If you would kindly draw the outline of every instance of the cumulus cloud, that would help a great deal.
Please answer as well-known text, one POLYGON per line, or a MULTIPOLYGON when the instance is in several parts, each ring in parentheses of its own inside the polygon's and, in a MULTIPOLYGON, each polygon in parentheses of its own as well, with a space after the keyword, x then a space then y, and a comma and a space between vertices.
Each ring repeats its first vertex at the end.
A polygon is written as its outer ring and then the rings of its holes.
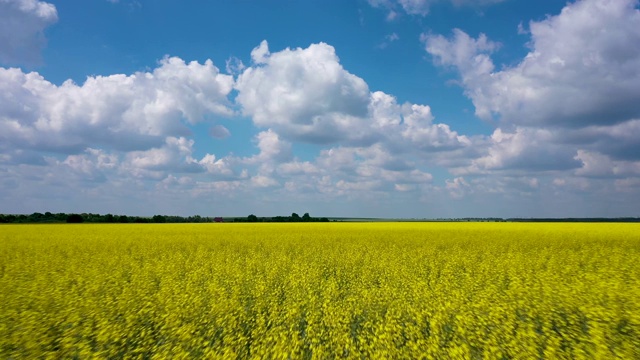
POLYGON ((608 156, 615 160, 640 160, 640 135, 640 120, 634 119, 625 122, 608 126, 596 125, 589 126, 582 128, 556 132, 556 137, 569 144, 589 150, 598 152, 608 156))
POLYGON ((69 80, 57 87, 35 72, 25 73, 15 68, 0 68, 0 139, 6 147, 22 148, 63 152, 79 152, 90 146, 107 145, 115 149, 128 150, 148 148, 162 143, 166 136, 180 136, 189 133, 183 122, 194 123, 202 120, 207 113, 227 116, 232 114, 227 97, 233 86, 233 77, 220 73, 209 59, 203 64, 195 62, 186 63, 178 57, 166 57, 153 72, 137 73, 130 75, 117 75, 90 77, 80 86, 69 80))
POLYGON ((471 146, 471 142, 469 138, 454 131, 446 124, 433 122, 435 118, 429 106, 409 103, 399 104, 395 97, 377 90, 370 95, 368 122, 370 127, 376 134, 379 142, 388 144, 390 148, 398 150, 396 151, 426 153, 445 152, 471 146))
POLYGON ((55 23, 58 19, 57 8, 52 4, 47 2, 34 0, 0 0, 0 63, 10 64, 14 65, 21 64, 34 64, 40 62, 40 51, 45 46, 46 42, 44 31, 47 27, 55 23))
POLYGON ((259 154, 247 159, 246 162, 254 164, 281 163, 292 159, 293 157, 290 143, 285 141, 281 140, 278 134, 270 129, 259 133, 255 137, 258 149, 260 150, 259 154))
POLYGON ((530 21, 529 26, 531 50, 519 64, 497 71, 489 55, 497 47, 482 34, 475 40, 461 30, 455 30, 451 38, 430 34, 423 35, 426 51, 432 55, 436 64, 454 67, 458 69, 466 93, 474 103, 477 115, 486 120, 495 115, 504 123, 534 126, 544 125, 566 127, 577 127, 587 125, 607 125, 619 123, 640 115, 640 46, 640 14, 636 0, 582 0, 567 5, 558 15, 549 17, 541 21, 530 21))
POLYGON ((225 68, 228 74, 237 75, 241 73, 246 67, 242 61, 236 57, 231 57, 225 61, 225 68))
POLYGON ((98 181, 102 182, 107 180, 107 176, 104 174, 112 171, 118 167, 120 161, 117 155, 105 151, 100 149, 87 148, 82 154, 70 155, 63 161, 57 163, 67 168, 70 172, 75 174, 84 181, 98 181))
MULTIPOLYGON (((369 147, 350 148, 340 147, 322 150, 316 161, 318 172, 332 178, 340 179, 345 184, 354 184, 361 182, 368 184, 367 186, 374 186, 378 190, 387 189, 385 190, 400 189, 397 191, 407 191, 430 183, 434 177, 429 173, 418 169, 416 164, 408 161, 401 156, 394 155, 380 144, 369 147)), ((317 177, 326 184, 327 177, 317 177)))
POLYGON ((581 165, 574 158, 575 150, 561 143, 555 143, 556 139, 554 133, 546 129, 539 129, 519 127, 513 132, 506 132, 499 128, 494 131, 489 140, 485 155, 471 161, 471 165, 464 168, 452 169, 453 173, 486 173, 499 170, 546 171, 553 170, 568 170, 577 168, 581 165))
MULTIPOLYGON (((26 73, 18 69, 0 69, 3 91, 0 95, 1 162, 12 166, 27 162, 42 165, 44 171, 65 169, 79 178, 84 177, 94 183, 108 180, 133 184, 156 184, 155 189, 170 192, 189 189, 195 194, 212 194, 228 186, 229 191, 269 188, 273 191, 297 189, 302 192, 323 194, 329 197, 351 195, 368 196, 367 189, 377 192, 415 192, 432 182, 433 176, 415 164, 417 153, 447 152, 470 146, 469 140, 443 124, 436 124, 430 106, 397 102, 396 98, 382 92, 371 92, 363 80, 343 69, 333 48, 325 44, 314 44, 305 49, 288 49, 272 53, 265 41, 252 52, 252 64, 240 74, 236 83, 231 76, 221 74, 211 61, 187 63, 178 58, 164 58, 153 71, 128 75, 90 77, 81 85, 68 81, 57 87, 37 73, 26 73), (225 116, 235 115, 228 97, 235 83, 238 91, 237 105, 259 127, 265 127, 254 138, 257 154, 243 158, 227 155, 206 154, 200 158, 195 157, 195 140, 190 138, 189 125, 202 121, 210 114, 225 116), (302 161, 293 155, 292 141, 316 143, 331 141, 336 147, 320 151, 317 159, 302 161), (42 157, 42 153, 51 151, 66 156, 58 160, 42 157), (352 161, 348 166, 340 161, 352 161)), ((223 125, 213 125, 208 133, 216 139, 230 136, 223 125)))
POLYGON ((255 66, 247 68, 238 78, 236 88, 239 92, 236 100, 242 107, 245 115, 251 116, 257 126, 272 128, 286 136, 305 139, 312 142, 329 143, 350 136, 349 132, 357 131, 351 127, 351 118, 366 115, 369 93, 367 84, 361 79, 345 71, 341 65, 333 47, 324 43, 314 44, 305 49, 288 49, 275 53, 270 53, 267 42, 263 41, 251 54, 255 66))
POLYGON ((608 156, 600 153, 580 149, 574 158, 582 163, 582 167, 576 170, 575 174, 580 176, 595 177, 617 177, 636 176, 640 175, 640 161, 615 161, 608 156))
POLYGON ((471 145, 469 139, 452 130, 445 124, 434 124, 430 106, 409 103, 398 104, 396 98, 379 91, 371 93, 363 80, 343 69, 333 47, 323 43, 313 44, 305 49, 287 49, 271 54, 264 40, 252 53, 254 64, 239 77, 236 84, 238 91, 237 101, 242 107, 243 113, 251 117, 255 125, 271 129, 289 140, 323 144, 340 144, 356 147, 384 143, 399 151, 413 151, 410 147, 427 152, 451 150, 471 145))
POLYGON ((127 154, 126 161, 132 168, 153 171, 165 171, 169 170, 181 172, 199 172, 203 170, 198 161, 192 157, 194 141, 183 137, 167 137, 164 146, 142 151, 134 151, 127 154))
POLYGON ((460 29, 454 29, 452 37, 450 39, 441 35, 425 34, 421 34, 421 39, 425 44, 425 49, 433 58, 434 62, 438 65, 454 67, 458 69, 462 78, 464 84, 472 85, 478 78, 491 73, 494 69, 494 65, 489 54, 499 48, 500 44, 490 41, 485 34, 480 34, 477 39, 474 39, 460 29))
POLYGON ((445 187, 447 191, 448 191, 452 198, 459 199, 463 197, 469 189, 471 187, 463 177, 457 177, 453 179, 449 179, 445 181, 445 187))
POLYGON ((580 0, 566 5, 560 13, 540 21, 530 21, 527 28, 520 26, 518 31, 531 37, 529 53, 515 65, 502 67, 499 71, 491 58, 493 52, 500 51, 500 44, 492 41, 484 34, 472 37, 460 29, 455 29, 450 37, 434 34, 423 34, 421 38, 435 65, 456 69, 460 77, 459 82, 475 107, 475 115, 486 120, 497 119, 499 128, 485 141, 472 143, 481 155, 468 163, 450 169, 453 174, 484 174, 552 171, 590 177, 616 177, 635 176, 637 168, 640 127, 640 46, 640 11, 636 0, 580 0))

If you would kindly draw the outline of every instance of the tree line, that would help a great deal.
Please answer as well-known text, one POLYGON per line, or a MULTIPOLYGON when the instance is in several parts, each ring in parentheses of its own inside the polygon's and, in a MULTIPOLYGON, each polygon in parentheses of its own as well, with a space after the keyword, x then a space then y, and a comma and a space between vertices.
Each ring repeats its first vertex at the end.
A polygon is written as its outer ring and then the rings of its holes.
MULTIPOLYGON (((184 217, 180 216, 156 215, 148 217, 106 214, 82 213, 54 213, 48 212, 42 213, 36 212, 29 215, 23 214, 0 214, 0 223, 127 223, 201 223, 226 222, 330 222, 327 217, 311 217, 308 212, 301 216, 293 212, 290 216, 260 217, 253 214, 246 217, 225 218, 219 217, 205 217, 198 215, 184 217)), ((640 222, 640 217, 620 217, 618 218, 480 218, 430 219, 412 220, 416 221, 442 221, 465 222, 587 222, 640 222)))
POLYGON ((16 215, 12 214, 0 214, 0 223, 207 223, 231 221, 232 222, 329 222, 328 218, 315 218, 306 213, 301 217, 295 213, 290 216, 262 217, 258 217, 252 214, 246 217, 237 218, 207 217, 197 215, 185 217, 181 216, 155 215, 151 217, 132 216, 108 214, 80 213, 54 213, 48 212, 42 213, 36 212, 29 215, 23 214, 16 215))
POLYGON ((197 215, 185 217, 179 216, 155 215, 151 217, 132 216, 108 214, 80 213, 53 213, 49 212, 43 213, 36 212, 29 215, 21 214, 17 215, 11 214, 0 214, 0 223, 81 223, 85 222, 90 223, 198 223, 215 222, 215 217, 204 217, 197 215))
POLYGON ((290 216, 261 217, 252 214, 245 218, 236 218, 232 220, 235 222, 329 222, 329 219, 325 217, 317 218, 311 217, 308 213, 304 213, 302 217, 295 213, 290 216))

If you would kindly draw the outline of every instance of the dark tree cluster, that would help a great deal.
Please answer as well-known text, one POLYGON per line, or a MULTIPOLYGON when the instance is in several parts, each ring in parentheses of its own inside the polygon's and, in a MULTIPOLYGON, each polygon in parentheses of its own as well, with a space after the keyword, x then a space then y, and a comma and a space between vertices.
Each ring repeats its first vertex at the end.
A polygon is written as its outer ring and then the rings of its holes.
POLYGON ((297 213, 291 213, 293 214, 290 216, 260 217, 253 214, 250 215, 245 218, 235 218, 233 222, 252 222, 250 223, 259 222, 329 222, 329 219, 325 217, 319 218, 310 217, 309 213, 305 213, 301 218, 297 213))
POLYGON ((205 217, 197 215, 186 217, 177 216, 155 215, 152 217, 145 217, 121 215, 84 213, 80 214, 54 213, 49 212, 43 213, 38 212, 28 215, 22 214, 18 215, 8 214, 0 214, 0 223, 199 223, 220 222, 221 218, 205 217))

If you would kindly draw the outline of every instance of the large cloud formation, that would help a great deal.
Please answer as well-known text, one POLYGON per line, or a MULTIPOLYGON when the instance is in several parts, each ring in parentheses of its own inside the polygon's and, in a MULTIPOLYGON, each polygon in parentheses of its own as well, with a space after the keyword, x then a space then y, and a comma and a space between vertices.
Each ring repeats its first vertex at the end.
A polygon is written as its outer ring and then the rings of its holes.
POLYGON ((559 15, 549 17, 542 21, 529 23, 531 38, 531 50, 518 65, 497 71, 489 56, 498 46, 481 34, 476 40, 457 28, 451 38, 446 38, 441 35, 423 35, 427 49, 437 64, 456 67, 459 71, 468 96, 472 99, 479 117, 489 119, 495 114, 504 122, 522 125, 542 125, 572 127, 594 124, 607 125, 621 122, 640 116, 640 45, 640 11, 635 0, 583 0, 566 6, 559 15))
POLYGON ((106 146, 119 150, 132 150, 146 148, 163 143, 166 136, 177 136, 189 134, 183 120, 193 124, 202 120, 205 114, 232 115, 227 96, 233 87, 233 77, 220 73, 210 60, 202 64, 195 62, 186 63, 177 57, 163 59, 154 71, 129 75, 117 75, 90 77, 80 86, 69 80, 57 87, 35 72, 27 73, 15 68, 0 68, 0 142, 3 151, 17 148, 68 153, 77 153, 91 146, 106 146))
POLYGON ((40 52, 42 48, 46 43, 44 35, 44 29, 57 21, 58 17, 56 7, 52 4, 43 1, 31 0, 0 0, 0 63, 8 64, 37 63, 40 61, 40 52))
POLYGON ((379 142, 389 144, 396 148, 411 144, 423 151, 436 150, 449 150, 469 145, 469 140, 453 131, 445 124, 433 124, 434 117, 429 106, 414 104, 398 104, 395 97, 379 91, 371 92, 364 80, 343 69, 333 47, 323 43, 311 45, 307 48, 286 49, 271 55, 267 42, 263 42, 251 52, 254 63, 239 76, 235 86, 238 91, 236 100, 242 107, 244 114, 250 116, 256 126, 272 129, 290 140, 323 144, 341 144, 353 146, 368 146, 379 142))
POLYGON ((609 169, 599 173, 626 176, 634 171, 620 171, 620 167, 636 168, 640 155, 637 125, 640 113, 640 11, 636 0, 584 0, 566 5, 559 15, 528 23, 531 39, 529 53, 516 65, 497 70, 490 55, 501 47, 482 34, 474 38, 457 28, 449 38, 440 35, 426 34, 422 36, 426 49, 437 65, 451 67, 457 70, 466 95, 472 100, 477 116, 485 120, 496 119, 501 127, 492 135, 485 157, 474 160, 472 165, 461 171, 480 172, 498 169, 528 169, 532 171, 574 169, 576 175, 592 174, 594 159, 608 159, 609 169))

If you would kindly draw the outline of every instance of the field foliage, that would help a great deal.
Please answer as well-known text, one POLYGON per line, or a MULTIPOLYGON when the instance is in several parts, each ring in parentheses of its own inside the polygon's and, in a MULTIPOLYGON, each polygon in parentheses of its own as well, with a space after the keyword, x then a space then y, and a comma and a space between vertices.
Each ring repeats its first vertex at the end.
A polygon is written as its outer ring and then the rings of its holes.
POLYGON ((459 358, 463 359, 538 358, 640 358, 640 225, 632 224, 376 223, 359 224, 334 223, 328 224, 212 224, 0 225, 0 358, 276 358, 459 358))

